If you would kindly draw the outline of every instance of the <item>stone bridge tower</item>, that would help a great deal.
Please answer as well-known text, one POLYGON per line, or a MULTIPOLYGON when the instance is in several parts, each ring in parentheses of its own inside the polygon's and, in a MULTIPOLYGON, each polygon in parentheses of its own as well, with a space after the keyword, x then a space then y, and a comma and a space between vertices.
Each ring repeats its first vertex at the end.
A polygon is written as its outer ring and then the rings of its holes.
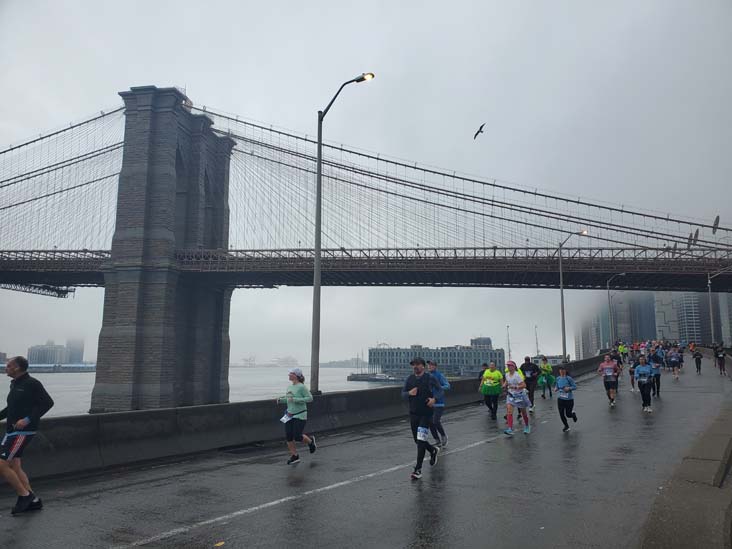
POLYGON ((229 314, 232 288, 204 283, 194 274, 177 271, 175 253, 179 249, 227 249, 229 221, 228 195, 230 155, 235 141, 214 134, 208 116, 191 114, 186 96, 177 89, 146 86, 119 93, 124 100, 126 121, 123 159, 119 182, 116 221, 111 260, 105 271, 105 297, 95 385, 92 395, 91 413, 228 402, 229 314))

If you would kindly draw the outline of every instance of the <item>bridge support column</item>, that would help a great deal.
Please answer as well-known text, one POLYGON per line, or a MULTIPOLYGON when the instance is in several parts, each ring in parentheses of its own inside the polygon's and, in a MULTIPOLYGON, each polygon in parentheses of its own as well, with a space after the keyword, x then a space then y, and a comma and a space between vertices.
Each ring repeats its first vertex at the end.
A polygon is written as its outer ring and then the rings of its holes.
POLYGON ((228 249, 228 172, 233 140, 213 134, 209 117, 192 114, 186 105, 187 99, 178 89, 147 86, 120 93, 125 103, 126 120, 123 162, 119 182, 116 226, 112 246, 112 256, 105 273, 105 298, 102 329, 100 333, 96 380, 92 396, 91 413, 226 402, 229 394, 228 381, 229 341, 228 331, 231 288, 209 283, 192 273, 178 272, 175 256, 176 249, 228 249))

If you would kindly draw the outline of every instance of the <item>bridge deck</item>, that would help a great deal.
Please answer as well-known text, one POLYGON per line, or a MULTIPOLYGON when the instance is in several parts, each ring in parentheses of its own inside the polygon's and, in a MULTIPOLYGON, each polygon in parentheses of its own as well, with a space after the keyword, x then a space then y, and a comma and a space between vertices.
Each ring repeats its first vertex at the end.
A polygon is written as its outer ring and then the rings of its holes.
MULTIPOLYGON (((555 288, 559 285, 557 250, 548 248, 500 248, 416 249, 331 249, 323 251, 322 284, 334 286, 425 286, 555 288)), ((604 289, 608 278, 614 274, 627 273, 613 282, 616 289, 698 291, 707 290, 707 274, 728 266, 732 263, 730 251, 696 252, 692 258, 665 249, 602 249, 574 248, 564 250, 565 287, 580 289, 604 289)), ((213 284, 241 287, 307 286, 312 284, 313 250, 193 250, 178 252, 171 265, 189 276, 203 277, 213 284)), ((0 251, 0 284, 44 284, 62 286, 103 286, 105 268, 111 259, 108 251, 72 251, 37 250, 33 251, 0 251)), ((712 288, 716 291, 732 291, 732 272, 717 277, 712 288)))
MULTIPOLYGON (((42 512, 6 520, 0 531, 0 547, 82 547, 125 546, 135 542, 150 547, 211 547, 222 540, 226 547, 281 547, 291 544, 325 547, 627 547, 637 540, 654 498, 696 436, 714 419, 722 400, 732 392, 732 384, 705 361, 701 378, 687 370, 677 384, 664 374, 661 400, 655 402, 653 415, 641 414, 639 394, 629 394, 627 377, 623 379, 617 409, 608 409, 599 379, 580 381, 576 409, 580 420, 571 432, 563 435, 553 400, 538 400, 534 433, 506 439, 495 423, 487 419, 485 407, 472 406, 446 412, 445 425, 450 437, 450 449, 433 469, 426 464, 422 480, 414 483, 407 478, 416 455, 407 424, 402 420, 318 436, 319 450, 313 457, 304 452, 301 464, 288 468, 283 443, 220 452, 118 472, 38 482, 34 487, 47 503, 42 512)), ((1 503, 8 509, 13 502, 6 488, 1 503)))

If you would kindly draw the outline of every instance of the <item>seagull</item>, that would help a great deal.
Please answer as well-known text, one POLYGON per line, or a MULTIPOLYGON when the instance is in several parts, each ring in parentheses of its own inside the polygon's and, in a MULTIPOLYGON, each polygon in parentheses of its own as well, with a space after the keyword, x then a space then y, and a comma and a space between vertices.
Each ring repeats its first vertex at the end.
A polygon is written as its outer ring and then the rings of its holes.
POLYGON ((483 123, 479 128, 474 135, 474 140, 476 139, 479 134, 484 133, 483 130, 485 123, 483 123))

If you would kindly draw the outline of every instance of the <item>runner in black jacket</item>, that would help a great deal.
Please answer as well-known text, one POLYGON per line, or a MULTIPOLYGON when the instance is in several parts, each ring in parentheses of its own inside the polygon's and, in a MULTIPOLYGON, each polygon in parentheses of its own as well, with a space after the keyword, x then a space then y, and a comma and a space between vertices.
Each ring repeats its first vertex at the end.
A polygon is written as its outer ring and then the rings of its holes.
POLYGON ((411 475, 414 480, 421 478, 421 470, 426 451, 430 453, 430 465, 436 465, 439 448, 431 445, 427 440, 433 414, 433 407, 437 398, 441 398, 445 393, 436 378, 425 372, 426 362, 421 358, 416 358, 409 362, 415 372, 406 379, 402 392, 402 397, 409 399, 410 420, 413 437, 418 448, 416 465, 411 475))
POLYGON ((21 465, 21 457, 25 448, 33 438, 38 428, 41 418, 55 404, 41 383, 27 374, 28 362, 24 357, 17 356, 9 360, 6 365, 6 374, 13 379, 7 399, 7 407, 0 412, 0 419, 7 419, 6 433, 0 445, 0 473, 17 492, 18 500, 12 510, 13 515, 29 510, 37 510, 42 508, 42 501, 34 495, 27 476, 21 465))

